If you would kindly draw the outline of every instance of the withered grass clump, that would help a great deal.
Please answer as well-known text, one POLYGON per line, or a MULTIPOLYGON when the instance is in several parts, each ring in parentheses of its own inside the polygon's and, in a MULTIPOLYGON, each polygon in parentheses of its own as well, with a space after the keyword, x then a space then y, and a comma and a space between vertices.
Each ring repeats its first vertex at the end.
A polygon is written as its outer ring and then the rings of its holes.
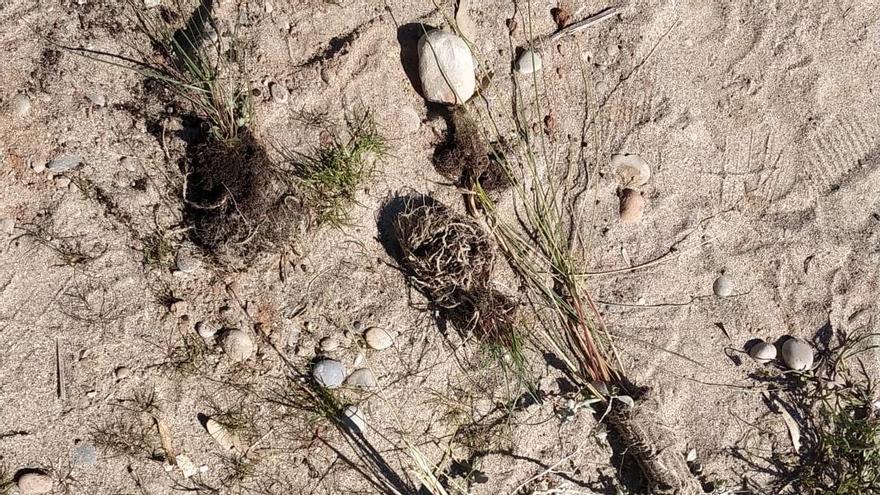
POLYGON ((506 341, 516 321, 516 302, 489 286, 496 257, 491 239, 475 221, 454 212, 446 206, 427 197, 409 198, 394 224, 394 235, 401 251, 401 262, 413 285, 428 297, 437 308, 462 332, 475 331, 482 335, 506 341))
POLYGON ((491 157, 491 150, 479 128, 464 107, 457 107, 452 114, 452 138, 450 143, 438 152, 435 158, 435 168, 441 175, 465 188, 470 189, 477 183, 484 191, 498 191, 506 189, 510 186, 511 182, 503 166, 491 157))
POLYGON ((288 240, 296 232, 298 223, 304 218, 302 202, 297 197, 292 181, 273 165, 261 144, 256 141, 249 131, 245 131, 236 139, 228 141, 210 140, 197 146, 188 159, 184 190, 185 218, 192 227, 192 237, 195 242, 210 252, 222 255, 228 254, 245 257, 253 253, 274 248, 288 240))

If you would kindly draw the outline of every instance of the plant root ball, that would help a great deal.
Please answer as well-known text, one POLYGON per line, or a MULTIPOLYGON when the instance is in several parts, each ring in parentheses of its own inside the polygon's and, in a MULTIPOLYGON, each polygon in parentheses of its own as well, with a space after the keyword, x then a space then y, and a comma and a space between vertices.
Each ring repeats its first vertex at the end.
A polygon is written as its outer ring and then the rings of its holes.
POLYGON ((510 187, 511 183, 510 179, 502 164, 490 158, 490 149, 484 137, 466 108, 461 106, 452 111, 451 128, 452 137, 449 143, 437 152, 434 160, 436 171, 449 180, 455 181, 463 187, 471 188, 477 182, 486 191, 502 191, 510 187))
POLYGON ((190 148, 185 171, 186 175, 183 194, 185 202, 184 219, 192 228, 193 241, 208 252, 220 258, 231 256, 247 259, 260 252, 276 249, 290 240, 303 224, 305 210, 292 182, 273 165, 262 146, 248 131, 235 140, 226 143, 213 139, 190 148))
POLYGON ((427 296, 441 309, 456 308, 463 293, 478 292, 487 287, 495 259, 493 246, 489 237, 475 221, 454 212, 444 205, 428 197, 409 198, 394 223, 394 236, 402 254, 401 264, 410 276, 411 283, 427 296))
POLYGON ((488 288, 482 292, 463 294, 458 305, 446 311, 445 317, 460 331, 465 334, 472 333, 508 348, 514 347, 515 326, 517 322, 518 303, 513 299, 494 289, 488 288))

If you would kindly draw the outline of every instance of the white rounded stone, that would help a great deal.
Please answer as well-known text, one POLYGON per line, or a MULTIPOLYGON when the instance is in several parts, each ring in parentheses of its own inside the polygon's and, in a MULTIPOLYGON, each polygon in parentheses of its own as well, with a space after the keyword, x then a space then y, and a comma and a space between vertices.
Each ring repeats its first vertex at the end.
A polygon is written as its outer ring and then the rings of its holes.
POLYGON ((634 154, 626 154, 621 153, 612 155, 610 165, 617 175, 621 183, 621 187, 636 187, 645 185, 649 180, 651 176, 651 169, 647 162, 639 156, 634 154))
POLYGON ((516 63, 516 68, 519 73, 524 75, 528 75, 541 70, 543 66, 541 55, 537 52, 532 50, 525 50, 518 59, 516 63))
POLYGON ((354 429, 362 433, 366 431, 366 420, 362 411, 355 405, 347 405, 344 410, 344 415, 347 423, 354 429))
POLYGON ((53 485, 52 478, 45 474, 37 472, 28 472, 20 476, 16 483, 21 494, 24 495, 32 495, 48 493, 52 491, 53 485))
POLYGON ((433 30, 423 35, 418 43, 419 65, 419 72, 423 94, 428 101, 452 105, 464 103, 474 94, 476 87, 476 81, 473 56, 466 42, 455 34, 441 30, 433 30))
POLYGON ((346 385, 354 387, 365 388, 370 388, 375 387, 377 383, 374 375, 369 368, 361 368, 352 372, 345 381, 346 385))
POLYGON ((733 283, 730 277, 724 274, 722 274, 714 281, 713 286, 713 290, 716 295, 720 297, 727 297, 731 295, 733 291, 733 283))
POLYGON ((365 339, 369 347, 376 350, 383 350, 393 345, 393 338, 391 334, 385 330, 377 327, 371 327, 365 334, 365 339))
POLYGON ((254 348, 253 342, 248 334, 240 330, 234 329, 225 332, 222 337, 221 346, 223 350, 233 361, 238 362, 246 360, 253 354, 254 348))
POLYGON ((814 359, 813 350, 809 344, 803 340, 798 338, 791 338, 782 345, 781 356, 784 363, 792 370, 803 371, 812 367, 814 359))
POLYGON ((330 359, 323 359, 315 364, 312 370, 312 375, 314 379, 318 384, 328 388, 337 388, 344 382, 346 372, 344 365, 338 361, 330 359))
POLYGON ((31 112, 31 104, 30 99, 26 94, 18 93, 9 100, 9 108, 13 116, 20 118, 26 117, 31 112))

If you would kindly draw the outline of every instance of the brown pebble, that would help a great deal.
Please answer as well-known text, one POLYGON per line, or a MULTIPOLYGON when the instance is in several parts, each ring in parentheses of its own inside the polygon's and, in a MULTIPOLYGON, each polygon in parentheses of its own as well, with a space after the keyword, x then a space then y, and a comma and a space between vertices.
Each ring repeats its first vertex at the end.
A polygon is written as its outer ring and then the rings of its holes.
POLYGON ((621 222, 626 224, 639 222, 643 215, 643 210, 646 202, 642 193, 634 189, 626 188, 621 191, 619 195, 620 203, 620 210, 619 208, 621 222))

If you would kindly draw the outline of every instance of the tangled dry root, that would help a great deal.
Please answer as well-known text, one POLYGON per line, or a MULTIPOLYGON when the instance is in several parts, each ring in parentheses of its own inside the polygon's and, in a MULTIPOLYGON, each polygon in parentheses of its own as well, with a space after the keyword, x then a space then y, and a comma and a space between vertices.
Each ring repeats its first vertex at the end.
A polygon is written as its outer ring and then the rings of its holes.
POLYGON ((402 262, 410 274, 413 285, 428 296, 441 308, 452 309, 461 303, 463 293, 478 292, 486 287, 495 261, 493 248, 490 239, 477 223, 453 212, 444 205, 425 197, 410 199, 394 223, 394 233, 403 257, 402 262))
POLYGON ((188 171, 183 193, 185 202, 184 219, 192 228, 192 239, 207 251, 222 258, 228 255, 246 259, 256 253, 276 248, 295 234, 305 215, 305 211, 291 183, 276 170, 263 148, 250 133, 245 133, 237 140, 229 143, 213 140, 197 145, 189 152, 188 171))
POLYGON ((490 238, 477 223, 452 211, 444 205, 425 197, 410 198, 394 224, 394 233, 402 255, 401 263, 407 271, 414 286, 428 297, 450 322, 463 333, 475 332, 503 343, 509 340, 516 321, 517 302, 490 287, 490 278, 495 260, 495 252, 490 238))

